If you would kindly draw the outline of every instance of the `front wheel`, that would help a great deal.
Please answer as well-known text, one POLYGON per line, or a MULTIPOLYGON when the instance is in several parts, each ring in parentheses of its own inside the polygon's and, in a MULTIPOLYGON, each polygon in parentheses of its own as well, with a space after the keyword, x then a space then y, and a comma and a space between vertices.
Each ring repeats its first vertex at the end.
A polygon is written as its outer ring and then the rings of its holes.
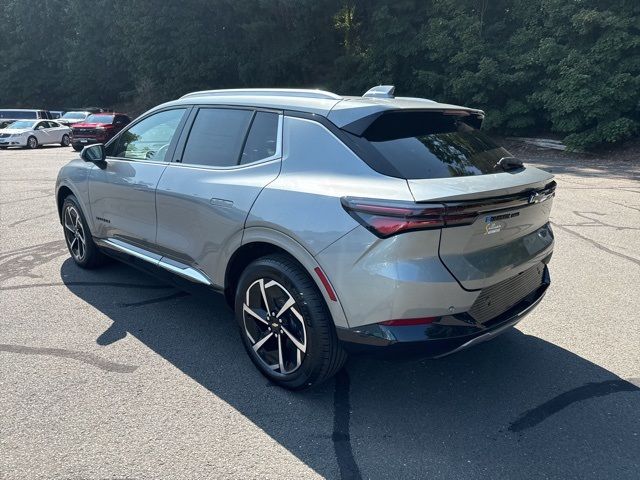
POLYGON ((83 146, 79 145, 74 145, 76 144, 72 145, 73 150, 77 152, 80 152, 83 148, 83 146))
POLYGON ((82 268, 91 269, 96 267, 104 263, 105 256, 100 251, 93 240, 85 219, 75 195, 70 195, 65 198, 62 208, 62 221, 65 239, 69 251, 75 263, 82 268))
POLYGON ((70 138, 68 134, 64 134, 62 137, 61 142, 61 146, 66 147, 68 147, 70 144, 70 138))
POLYGON ((347 356, 338 341, 331 316, 318 288, 306 272, 296 261, 285 255, 273 255, 261 258, 251 263, 244 271, 238 283, 235 300, 235 311, 243 343, 252 361, 265 376, 278 385, 291 390, 302 390, 329 379, 343 366, 347 356))
POLYGON ((31 149, 35 149, 38 147, 38 143, 37 139, 33 136, 30 136, 27 140, 27 148, 31 149))

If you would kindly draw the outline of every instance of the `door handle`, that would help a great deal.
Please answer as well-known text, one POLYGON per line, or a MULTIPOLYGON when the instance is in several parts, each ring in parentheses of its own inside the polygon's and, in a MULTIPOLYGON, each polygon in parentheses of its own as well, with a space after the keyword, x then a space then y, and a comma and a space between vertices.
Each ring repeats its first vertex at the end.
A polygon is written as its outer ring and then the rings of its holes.
POLYGON ((215 197, 210 199, 210 204, 217 207, 224 208, 229 208, 233 207, 234 202, 230 200, 218 198, 216 198, 215 197))

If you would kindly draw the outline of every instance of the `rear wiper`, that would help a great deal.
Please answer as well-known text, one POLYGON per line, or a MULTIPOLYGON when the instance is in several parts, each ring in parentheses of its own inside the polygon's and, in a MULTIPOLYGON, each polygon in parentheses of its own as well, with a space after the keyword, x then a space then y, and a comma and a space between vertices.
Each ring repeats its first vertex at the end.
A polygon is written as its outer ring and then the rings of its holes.
POLYGON ((524 166, 522 161, 512 156, 503 157, 496 163, 495 167, 500 167, 506 171, 521 168, 525 167, 524 166))

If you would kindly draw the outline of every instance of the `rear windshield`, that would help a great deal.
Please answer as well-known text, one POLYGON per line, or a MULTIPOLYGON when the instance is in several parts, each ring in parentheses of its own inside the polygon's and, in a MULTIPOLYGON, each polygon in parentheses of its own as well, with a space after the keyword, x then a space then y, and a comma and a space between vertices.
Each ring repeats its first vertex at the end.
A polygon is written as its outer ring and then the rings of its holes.
POLYGON ((33 111, 7 110, 0 110, 0 119, 38 119, 37 112, 33 111))
POLYGON ((409 179, 427 179, 479 175, 504 171, 496 165, 501 158, 510 156, 509 152, 498 145, 486 135, 473 126, 480 123, 478 118, 460 111, 450 113, 434 112, 389 112, 378 117, 363 133, 357 141, 364 154, 363 158, 376 170, 387 175, 409 179))

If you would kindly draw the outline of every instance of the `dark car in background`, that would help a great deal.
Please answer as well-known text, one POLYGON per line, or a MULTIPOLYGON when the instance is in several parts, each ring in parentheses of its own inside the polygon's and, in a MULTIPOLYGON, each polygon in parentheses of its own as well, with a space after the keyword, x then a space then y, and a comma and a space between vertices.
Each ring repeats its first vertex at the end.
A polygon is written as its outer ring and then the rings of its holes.
POLYGON ((84 146, 97 143, 104 143, 111 139, 127 125, 132 121, 127 115, 120 113, 97 113, 89 115, 83 122, 73 124, 72 129, 72 138, 71 143, 74 150, 80 151, 84 146))
POLYGON ((0 120, 26 120, 49 119, 54 118, 48 110, 34 109, 0 109, 0 120))

